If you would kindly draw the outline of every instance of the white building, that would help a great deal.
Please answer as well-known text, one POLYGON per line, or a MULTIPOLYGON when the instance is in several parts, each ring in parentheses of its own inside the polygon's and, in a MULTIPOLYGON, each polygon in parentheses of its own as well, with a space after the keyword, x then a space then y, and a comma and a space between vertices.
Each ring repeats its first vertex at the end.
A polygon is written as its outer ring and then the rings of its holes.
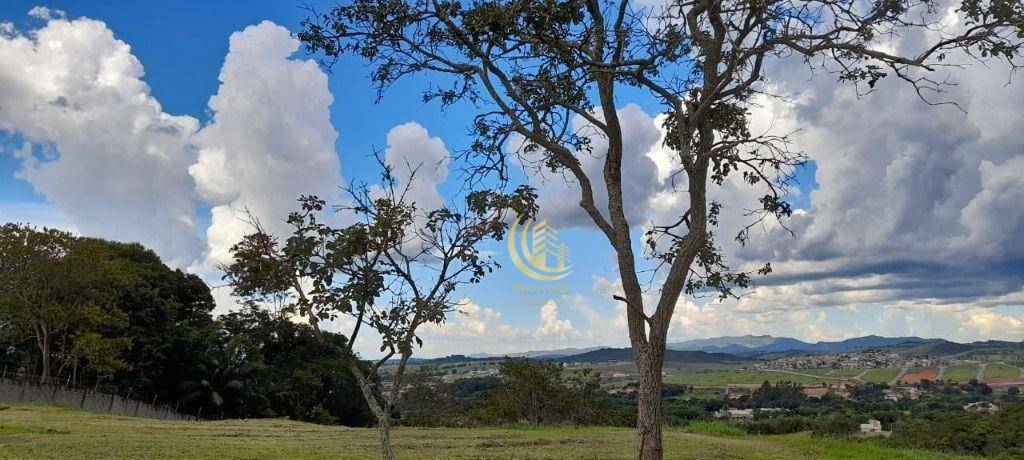
POLYGON ((860 433, 881 433, 882 429, 880 421, 875 419, 871 419, 865 424, 860 424, 860 433))
POLYGON ((965 405, 963 408, 964 410, 974 412, 981 412, 994 413, 1000 410, 999 406, 987 401, 980 401, 965 405))

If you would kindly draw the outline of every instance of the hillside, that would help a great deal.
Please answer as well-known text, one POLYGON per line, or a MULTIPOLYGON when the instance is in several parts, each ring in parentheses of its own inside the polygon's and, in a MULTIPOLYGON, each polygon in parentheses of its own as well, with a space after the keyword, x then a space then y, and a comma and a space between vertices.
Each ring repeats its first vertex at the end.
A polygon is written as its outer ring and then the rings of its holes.
POLYGON ((748 354, 758 354, 788 352, 829 353, 841 352, 871 348, 880 348, 911 344, 923 344, 943 341, 939 339, 925 339, 917 337, 897 337, 889 338, 872 335, 848 339, 841 341, 809 343, 796 339, 784 337, 762 336, 752 336, 748 335, 737 337, 721 337, 709 339, 699 339, 667 344, 669 349, 680 350, 701 351, 713 353, 748 354))
MULTIPOLYGON (((628 362, 633 360, 632 350, 628 348, 603 348, 597 350, 575 355, 557 358, 556 361, 569 362, 596 363, 615 361, 628 362)), ((737 361, 740 359, 734 355, 723 353, 711 353, 699 351, 666 350, 665 362, 696 363, 719 363, 737 361)))
MULTIPOLYGON (((323 426, 275 419, 202 422, 178 422, 94 414, 50 406, 0 406, 0 458, 25 460, 67 458, 87 460, 132 459, 262 459, 294 458, 315 459, 378 459, 375 429, 323 426)), ((627 428, 435 428, 400 428, 395 429, 394 440, 399 458, 434 459, 505 458, 528 459, 618 459, 630 457, 633 431, 627 428)), ((665 459, 695 459, 714 458, 784 460, 837 459, 855 460, 880 458, 918 460, 964 458, 919 451, 897 450, 863 442, 811 438, 803 433, 780 436, 743 436, 727 437, 686 432, 680 429, 670 428, 665 431, 665 459)))
POLYGON ((954 356, 968 354, 974 352, 997 352, 1001 350, 1014 349, 1020 350, 1024 345, 1020 343, 993 340, 968 343, 960 343, 943 340, 939 340, 930 342, 918 344, 907 344, 893 347, 893 351, 902 355, 909 356, 954 356))
MULTIPOLYGON (((739 336, 689 340, 667 344, 666 362, 713 363, 755 359, 773 359, 786 356, 851 352, 866 349, 885 349, 906 356, 950 356, 968 353, 1024 348, 1024 343, 989 340, 984 342, 958 343, 943 339, 934 339, 915 337, 884 337, 873 335, 837 341, 826 341, 811 343, 787 337, 759 336, 739 336)), ((632 361, 628 348, 592 347, 588 348, 569 348, 501 354, 452 355, 440 358, 413 358, 412 363, 436 365, 461 362, 501 360, 505 357, 518 357, 542 360, 554 360, 566 362, 632 361)))

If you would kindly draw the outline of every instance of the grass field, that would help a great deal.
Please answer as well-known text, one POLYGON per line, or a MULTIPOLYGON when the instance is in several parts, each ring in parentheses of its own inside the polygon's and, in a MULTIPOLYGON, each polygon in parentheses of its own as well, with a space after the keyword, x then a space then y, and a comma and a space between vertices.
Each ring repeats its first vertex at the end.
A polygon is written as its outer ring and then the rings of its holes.
MULTIPOLYGON (((51 406, 13 406, 0 411, 0 459, 44 459, 65 458, 88 459, 360 459, 376 457, 376 430, 322 426, 283 420, 242 420, 199 422, 160 421, 82 412, 73 409, 51 406)), ((399 457, 421 459, 467 459, 490 458, 541 459, 617 459, 630 457, 632 430, 620 428, 520 428, 452 429, 398 428, 393 436, 399 457)), ((878 458, 916 460, 957 458, 929 452, 891 449, 869 442, 812 438, 805 433, 766 437, 719 434, 713 426, 697 426, 691 433, 681 429, 666 429, 666 459, 840 459, 853 460, 878 458)))
POLYGON ((851 378, 856 376, 865 370, 863 369, 837 369, 830 375, 837 377, 842 377, 851 378))
POLYGON ((1008 377, 1015 377, 1020 375, 1020 368, 1005 364, 997 363, 987 364, 984 376, 985 379, 1008 377))
POLYGON ((896 368, 881 368, 877 369, 873 369, 867 372, 863 378, 864 381, 882 383, 887 383, 899 374, 900 369, 896 368))
POLYGON ((942 380, 951 380, 959 382, 966 382, 976 377, 978 370, 978 366, 973 364, 962 364, 958 365, 949 366, 942 380))
POLYGON ((820 384, 824 378, 780 372, 754 371, 737 371, 726 372, 703 372, 672 374, 665 376, 664 381, 668 383, 708 386, 723 386, 727 384, 759 384, 765 382, 791 381, 807 385, 812 384, 820 384))

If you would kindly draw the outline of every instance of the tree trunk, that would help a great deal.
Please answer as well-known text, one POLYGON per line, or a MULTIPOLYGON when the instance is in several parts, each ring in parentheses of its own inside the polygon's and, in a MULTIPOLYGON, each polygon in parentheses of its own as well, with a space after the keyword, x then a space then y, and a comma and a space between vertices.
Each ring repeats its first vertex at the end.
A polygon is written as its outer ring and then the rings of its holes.
POLYGON ((637 408, 637 429, 635 443, 635 458, 642 460, 661 460, 663 456, 662 435, 662 414, 661 399, 663 350, 657 350, 650 346, 634 350, 634 357, 639 373, 639 390, 637 408))
POLYGON ((40 349, 42 361, 41 377, 40 380, 43 383, 49 382, 50 377, 51 358, 50 353, 50 345, 48 337, 44 337, 40 342, 40 349))
POLYGON ((358 364, 357 359, 350 357, 343 357, 350 371, 356 379, 361 392, 371 411, 374 415, 378 422, 379 432, 380 449, 383 460, 395 460, 395 455, 390 442, 390 403, 383 407, 374 393, 369 381, 358 364))
POLYGON ((390 442, 390 421, 388 416, 383 419, 379 420, 379 438, 381 454, 383 460, 395 460, 395 455, 390 442))

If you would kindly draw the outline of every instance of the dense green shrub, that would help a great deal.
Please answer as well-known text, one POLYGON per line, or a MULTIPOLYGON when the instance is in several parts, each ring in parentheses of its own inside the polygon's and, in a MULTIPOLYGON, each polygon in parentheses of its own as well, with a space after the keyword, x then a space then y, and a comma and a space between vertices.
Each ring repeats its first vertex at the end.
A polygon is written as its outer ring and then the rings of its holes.
POLYGON ((685 425, 685 430, 689 432, 707 434, 726 436, 743 436, 747 432, 741 427, 722 420, 696 420, 685 425))
POLYGON ((995 414, 968 412, 962 410, 930 413, 923 417, 902 420, 894 424, 893 433, 887 443, 900 447, 912 447, 945 451, 951 453, 1011 458, 1023 458, 1024 448, 1024 405, 1014 405, 1005 407, 995 414))
POLYGON ((663 412, 667 424, 671 426, 682 426, 687 424, 691 421, 698 420, 707 419, 711 417, 711 413, 707 409, 707 404, 705 400, 691 398, 689 399, 680 399, 674 398, 664 403, 663 412))
POLYGON ((837 414, 817 420, 813 425, 813 432, 815 436, 836 437, 848 436, 858 431, 861 420, 867 417, 859 416, 853 416, 845 414, 837 414))
POLYGON ((747 432, 752 434, 767 435, 786 434, 809 430, 811 423, 806 417, 798 416, 779 416, 781 417, 764 418, 748 422, 743 425, 747 432))

